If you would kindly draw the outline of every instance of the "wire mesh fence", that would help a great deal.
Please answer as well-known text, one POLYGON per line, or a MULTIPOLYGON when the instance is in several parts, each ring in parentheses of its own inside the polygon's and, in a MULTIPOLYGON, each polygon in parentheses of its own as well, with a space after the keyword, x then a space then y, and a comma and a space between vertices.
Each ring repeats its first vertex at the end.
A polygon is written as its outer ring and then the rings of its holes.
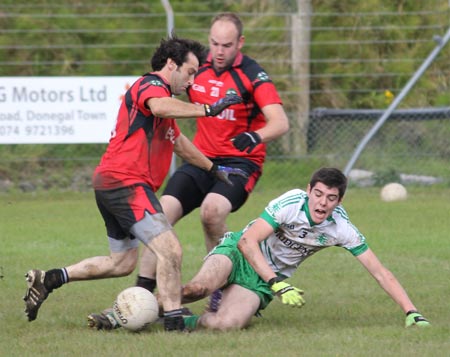
MULTIPOLYGON (((443 34, 449 25, 449 4, 447 0, 418 2, 368 9, 362 4, 353 5, 351 12, 340 6, 337 1, 326 7, 322 1, 246 1, 172 1, 176 35, 194 38, 206 44, 210 18, 219 11, 236 11, 242 16, 246 41, 243 51, 255 59, 265 68, 278 88, 290 120, 291 128, 288 134, 269 145, 264 177, 271 186, 296 184, 299 171, 307 176, 320 165, 333 165, 343 169, 360 141, 435 45, 434 36, 443 34), (311 6, 311 14, 302 12, 309 2, 311 6), (298 38, 299 32, 309 35, 298 38)), ((0 76, 139 76, 149 70, 149 59, 161 38, 167 36, 167 16, 161 3, 157 1, 92 3, 83 1, 27 2, 5 0, 0 5, 0 76)), ((420 183, 450 183, 450 78, 449 47, 448 45, 364 150, 354 167, 367 183, 376 184, 395 179, 420 183)), ((32 190, 36 188, 89 189, 91 174, 107 144, 34 145, 0 145, 0 192, 11 189, 32 190)), ((194 122, 182 121, 182 129, 189 137, 194 132, 194 122)), ((0 137, 6 122, 0 113, 0 137)), ((0 106, 2 101, 0 77, 0 106)))
MULTIPOLYGON (((409 183, 427 184, 443 182, 448 179, 450 153, 449 149, 450 127, 450 107, 445 108, 428 108, 400 110, 394 111, 386 122, 369 142, 358 159, 357 165, 365 185, 370 183, 380 185, 393 180, 409 183)), ((310 123, 308 131, 308 152, 313 155, 330 155, 330 161, 336 162, 338 166, 345 166, 359 141, 363 138, 384 112, 380 110, 352 110, 318 109, 311 112, 310 123)))

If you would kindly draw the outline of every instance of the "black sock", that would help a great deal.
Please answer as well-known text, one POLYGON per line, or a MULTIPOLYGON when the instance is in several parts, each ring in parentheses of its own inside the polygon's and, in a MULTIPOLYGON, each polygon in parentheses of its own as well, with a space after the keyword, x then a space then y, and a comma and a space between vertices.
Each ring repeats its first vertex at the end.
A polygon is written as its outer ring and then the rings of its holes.
POLYGON ((156 281, 155 279, 143 277, 138 275, 136 283, 136 286, 141 287, 142 287, 153 293, 156 287, 157 282, 156 281))
POLYGON ((58 288, 69 281, 68 275, 66 269, 64 268, 60 268, 62 269, 52 269, 48 271, 46 271, 44 281, 44 285, 50 293, 53 289, 54 289, 58 288))
POLYGON ((182 309, 175 309, 177 310, 168 311, 164 312, 164 329, 167 331, 184 331, 185 327, 184 320, 182 316, 182 309))

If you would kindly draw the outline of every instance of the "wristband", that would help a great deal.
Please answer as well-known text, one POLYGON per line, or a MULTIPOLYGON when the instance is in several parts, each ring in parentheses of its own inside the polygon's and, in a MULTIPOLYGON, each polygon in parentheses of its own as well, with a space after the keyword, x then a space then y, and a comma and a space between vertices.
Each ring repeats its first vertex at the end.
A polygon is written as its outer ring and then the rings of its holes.
POLYGON ((211 168, 210 168, 208 172, 214 175, 216 173, 218 169, 218 165, 214 163, 213 164, 211 168))
POLYGON ((408 310, 410 311, 406 312, 406 316, 409 316, 411 314, 416 313, 420 314, 419 311, 415 310, 408 310))
POLYGON ((283 281, 284 279, 278 276, 275 277, 270 279, 267 283, 268 283, 270 287, 274 284, 278 282, 283 281))

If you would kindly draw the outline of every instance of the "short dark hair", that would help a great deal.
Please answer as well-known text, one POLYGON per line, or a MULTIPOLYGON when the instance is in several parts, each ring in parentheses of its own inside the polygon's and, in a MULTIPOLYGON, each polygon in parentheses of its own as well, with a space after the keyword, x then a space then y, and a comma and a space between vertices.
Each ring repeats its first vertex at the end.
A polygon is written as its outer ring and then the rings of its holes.
POLYGON ((223 12, 225 13, 220 13, 215 16, 212 20, 211 23, 211 27, 215 22, 220 21, 228 21, 232 22, 235 26, 238 32, 238 38, 242 37, 243 31, 243 24, 241 20, 237 14, 230 12, 223 12))
POLYGON ((324 167, 314 172, 310 180, 310 188, 312 189, 319 181, 328 187, 337 188, 339 192, 339 197, 341 200, 346 191, 347 185, 347 179, 345 175, 340 170, 336 168, 332 168, 324 167))
POLYGON ((187 61, 187 57, 189 53, 193 53, 199 60, 199 65, 203 64, 206 58, 206 48, 198 42, 193 40, 178 38, 173 35, 171 37, 161 40, 160 45, 156 50, 151 59, 151 65, 154 71, 158 71, 162 69, 170 58, 175 62, 177 66, 180 66, 187 61))

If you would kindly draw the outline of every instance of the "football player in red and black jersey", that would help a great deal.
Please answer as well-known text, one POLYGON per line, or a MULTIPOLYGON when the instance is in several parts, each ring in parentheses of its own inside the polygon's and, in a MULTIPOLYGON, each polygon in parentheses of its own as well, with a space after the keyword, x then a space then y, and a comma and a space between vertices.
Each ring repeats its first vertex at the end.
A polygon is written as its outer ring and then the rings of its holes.
POLYGON ((283 109, 281 100, 273 83, 265 71, 257 62, 241 53, 241 49, 244 44, 244 39, 241 20, 234 13, 223 13, 213 19, 209 37, 210 50, 206 62, 195 76, 195 80, 188 92, 191 103, 212 103, 230 93, 237 94, 243 98, 243 102, 227 109, 212 119, 204 116, 196 118, 197 129, 193 141, 197 148, 215 163, 243 169, 248 173, 249 178, 237 177, 232 178, 234 185, 229 187, 205 175, 199 170, 188 163, 180 167, 170 179, 161 199, 165 210, 172 218, 173 224, 199 206, 205 238, 206 247, 209 252, 227 229, 226 220, 229 213, 238 210, 244 203, 255 186, 261 174, 266 154, 266 143, 283 135, 289 128, 288 119, 283 109))
MULTIPOLYGON (((212 19, 209 37, 209 51, 206 62, 200 67, 193 84, 188 90, 189 97, 192 103, 212 103, 228 95, 237 94, 243 98, 243 102, 229 107, 218 115, 210 118, 203 115, 196 117, 197 128, 193 141, 197 148, 216 164, 241 169, 247 173, 248 177, 237 176, 229 177, 234 186, 226 185, 189 163, 181 165, 170 178, 160 200, 164 213, 172 225, 199 206, 207 251, 211 250, 227 230, 226 219, 230 213, 238 210, 246 201, 261 175, 266 153, 266 144, 288 132, 289 122, 274 84, 263 68, 255 61, 241 52, 245 39, 243 33, 243 25, 239 17, 233 13, 220 13, 212 19)), ((143 250, 136 284, 153 292, 156 286, 154 257, 151 251, 143 250)), ((117 324, 101 323, 104 314, 90 314, 91 318, 98 320, 95 326, 101 329, 113 329, 117 324)), ((215 310, 220 299, 220 291, 216 291, 210 298, 209 309, 215 310)))
POLYGON ((230 212, 237 211, 245 202, 261 176, 266 153, 266 144, 288 132, 289 122, 276 88, 268 75, 256 61, 241 53, 241 49, 244 44, 243 27, 239 17, 232 13, 224 13, 216 16, 212 21, 209 38, 209 52, 207 60, 196 75, 194 83, 187 92, 192 103, 212 103, 231 93, 237 94, 243 98, 243 102, 228 108, 218 115, 212 118, 201 116, 196 119, 197 128, 193 141, 197 148, 215 163, 242 169, 248 174, 248 178, 237 176, 232 177, 233 186, 226 185, 206 175, 191 164, 187 163, 178 168, 171 177, 161 197, 161 202, 169 220, 173 224, 196 208, 200 206, 200 215, 205 236, 206 250, 210 251, 227 230, 226 219, 230 212))
POLYGON ((169 331, 185 329, 181 313, 181 246, 155 194, 163 182, 169 169, 173 152, 214 179, 230 183, 228 175, 247 175, 240 170, 214 163, 199 151, 180 131, 174 118, 191 118, 204 115, 212 118, 231 105, 243 101, 236 95, 230 95, 213 103, 209 102, 194 104, 178 100, 171 96, 180 94, 193 84, 194 77, 204 59, 205 48, 197 42, 173 37, 162 41, 152 58, 153 71, 139 78, 125 94, 109 144, 93 176, 93 184, 97 204, 105 222, 111 255, 92 257, 66 267, 47 271, 32 269, 26 275, 28 287, 24 300, 26 304, 25 312, 30 322, 36 319, 39 308, 52 291, 68 282, 125 276, 134 270, 138 261, 138 246, 139 240, 154 253, 157 272, 155 276, 163 303, 165 329, 169 331))

